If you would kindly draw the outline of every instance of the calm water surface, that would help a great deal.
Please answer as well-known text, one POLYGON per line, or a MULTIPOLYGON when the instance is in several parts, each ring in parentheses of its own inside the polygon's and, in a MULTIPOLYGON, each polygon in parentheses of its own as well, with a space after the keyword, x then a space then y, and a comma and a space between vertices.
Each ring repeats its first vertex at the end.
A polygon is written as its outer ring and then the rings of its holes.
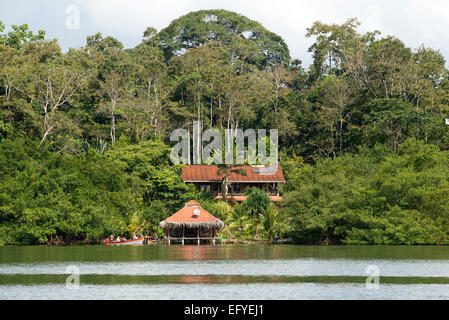
POLYGON ((80 246, 74 247, 0 247, 0 299, 105 299, 104 293, 108 291, 108 299, 331 299, 449 299, 449 247, 344 246, 334 247, 273 245, 162 246, 162 245, 133 247, 80 246), (373 280, 366 286, 367 276, 379 270, 379 286, 375 288, 373 280), (66 286, 67 278, 79 269, 79 288, 74 288, 70 278, 66 286))

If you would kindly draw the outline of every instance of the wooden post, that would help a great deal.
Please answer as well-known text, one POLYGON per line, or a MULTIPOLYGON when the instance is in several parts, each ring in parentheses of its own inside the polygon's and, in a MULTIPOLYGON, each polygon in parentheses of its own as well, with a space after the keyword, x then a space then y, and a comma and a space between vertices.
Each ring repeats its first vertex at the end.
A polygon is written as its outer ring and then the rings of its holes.
POLYGON ((185 230, 185 226, 183 226, 183 230, 182 241, 182 245, 184 245, 185 230))
POLYGON ((198 245, 200 245, 200 241, 199 234, 200 227, 198 227, 197 234, 197 240, 198 238, 197 242, 198 240, 198 245))
POLYGON ((170 234, 170 230, 168 227, 168 245, 171 245, 170 234))

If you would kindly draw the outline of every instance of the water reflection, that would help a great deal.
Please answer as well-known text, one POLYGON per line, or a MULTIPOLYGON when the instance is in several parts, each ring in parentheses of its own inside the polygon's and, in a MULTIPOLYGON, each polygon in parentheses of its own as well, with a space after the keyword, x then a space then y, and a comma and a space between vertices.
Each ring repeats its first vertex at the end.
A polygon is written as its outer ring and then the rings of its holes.
POLYGON ((6 247, 0 247, 0 263, 37 262, 78 261, 88 262, 111 261, 119 262, 132 261, 168 261, 191 260, 233 260, 272 259, 297 259, 304 258, 369 260, 367 259, 400 260, 410 259, 417 260, 449 260, 449 247, 413 246, 414 247, 399 246, 305 246, 281 245, 253 245, 177 246, 152 245, 154 246, 126 247, 86 246, 62 247, 32 246, 18 247, 14 246, 6 247))
MULTIPOLYGON (((253 276, 231 275, 155 275, 148 276, 144 275, 114 275, 110 274, 100 275, 89 274, 80 276, 82 285, 143 285, 166 284, 239 284, 262 283, 325 283, 329 284, 350 283, 363 284, 366 278, 359 276, 253 276)), ((29 286, 47 284, 64 284, 68 275, 56 274, 27 274, 9 275, 0 275, 0 286, 21 285, 29 286)), ((414 284, 449 284, 449 277, 403 277, 381 277, 380 281, 384 284, 401 284, 405 285, 414 284)))
POLYGON ((413 299, 428 298, 449 299, 449 247, 408 247, 362 246, 328 247, 278 245, 174 246, 155 245, 138 247, 113 247, 97 246, 63 247, 0 247, 0 299, 9 299, 15 297, 22 299, 35 298, 51 299, 55 295, 61 299, 101 299, 103 294, 96 295, 101 287, 109 292, 123 292, 117 299, 182 299, 228 299, 362 299, 366 298, 381 299, 413 299), (374 265, 379 268, 381 288, 377 293, 368 293, 365 287, 367 265, 374 265), (68 265, 79 267, 81 290, 68 293, 64 285, 67 277, 65 270, 68 265), (39 292, 37 296, 28 295, 39 292), (219 290, 219 296, 213 290, 219 290), (136 291, 131 296, 132 288, 136 291), (232 292, 232 288, 240 292, 232 292))

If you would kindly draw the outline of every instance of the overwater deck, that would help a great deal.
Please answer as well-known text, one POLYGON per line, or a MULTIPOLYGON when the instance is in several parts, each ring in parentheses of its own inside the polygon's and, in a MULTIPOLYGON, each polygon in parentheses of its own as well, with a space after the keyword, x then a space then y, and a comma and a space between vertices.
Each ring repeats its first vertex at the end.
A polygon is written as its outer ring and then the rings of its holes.
POLYGON ((173 241, 174 242, 178 242, 184 245, 188 242, 196 242, 198 246, 199 245, 201 244, 201 241, 206 242, 210 244, 215 245, 217 240, 220 238, 216 237, 169 237, 165 237, 164 239, 166 244, 171 245, 173 241))

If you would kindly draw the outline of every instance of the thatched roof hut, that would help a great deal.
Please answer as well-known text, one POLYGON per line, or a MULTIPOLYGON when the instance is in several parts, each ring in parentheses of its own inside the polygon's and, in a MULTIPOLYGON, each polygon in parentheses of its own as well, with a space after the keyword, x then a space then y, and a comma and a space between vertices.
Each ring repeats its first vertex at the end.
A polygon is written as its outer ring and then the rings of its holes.
POLYGON ((186 203, 182 209, 160 223, 160 227, 164 229, 166 233, 166 237, 169 241, 171 240, 182 239, 182 243, 184 243, 184 239, 197 239, 199 244, 199 239, 215 240, 217 232, 224 228, 224 223, 219 219, 212 215, 200 206, 200 204, 193 200, 186 203))
POLYGON ((173 215, 166 219, 160 223, 161 228, 166 229, 167 227, 172 228, 180 228, 185 227, 192 228, 203 227, 209 229, 213 227, 220 230, 224 227, 224 223, 220 220, 212 215, 200 206, 197 202, 192 200, 186 203, 184 207, 173 215))

